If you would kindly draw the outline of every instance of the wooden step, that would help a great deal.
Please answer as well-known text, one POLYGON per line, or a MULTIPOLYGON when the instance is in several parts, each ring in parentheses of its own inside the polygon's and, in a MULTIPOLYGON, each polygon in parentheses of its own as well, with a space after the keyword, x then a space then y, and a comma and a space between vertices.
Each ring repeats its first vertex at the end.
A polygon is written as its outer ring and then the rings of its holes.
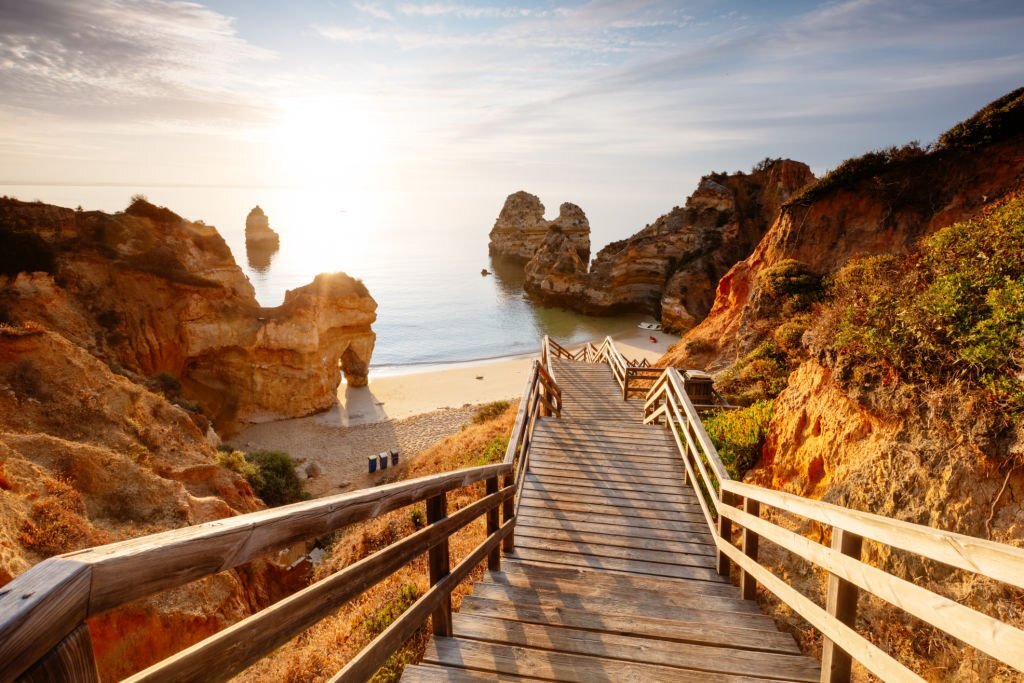
MULTIPOLYGON (((597 681, 649 681, 653 683, 736 683, 736 678, 725 675, 583 655, 555 652, 523 647, 513 647, 458 638, 435 637, 428 646, 424 658, 424 662, 506 674, 526 673, 547 680, 586 683, 597 681)), ((743 681, 766 681, 771 679, 747 678, 743 681)))
POLYGON ((541 477, 534 474, 527 474, 524 486, 532 490, 554 493, 558 492, 567 493, 576 493, 589 496, 603 497, 612 502, 614 498, 620 501, 627 501, 631 504, 641 505, 645 503, 657 501, 671 504, 690 505, 697 505, 696 495, 685 491, 651 487, 644 490, 629 489, 570 482, 554 477, 541 477))
POLYGON ((583 492, 560 491, 552 489, 543 489, 528 481, 524 486, 523 497, 542 500, 554 503, 562 502, 593 505, 597 511, 606 506, 622 509, 636 510, 637 516, 646 516, 640 513, 659 512, 663 513, 684 512, 699 513, 700 509, 696 503, 688 503, 672 500, 666 500, 661 497, 645 501, 590 494, 583 492))
POLYGON ((404 683, 484 683, 495 681, 501 683, 519 681, 539 681, 544 680, 513 674, 509 675, 490 672, 471 671, 466 669, 428 664, 408 665, 404 670, 400 680, 404 683))
POLYGON ((602 557, 530 548, 517 547, 514 552, 515 557, 527 560, 532 560, 554 564, 612 570, 659 577, 663 576, 720 582, 724 581, 717 573, 713 562, 709 561, 707 567, 681 566, 635 560, 602 557))
POLYGON ((820 665, 809 657, 746 651, 741 649, 674 642, 546 625, 534 624, 467 614, 455 616, 454 629, 456 637, 553 651, 673 667, 681 669, 725 674, 770 676, 778 680, 797 681, 817 683, 820 677, 820 665))
POLYGON ((560 501, 554 501, 525 490, 520 503, 521 509, 528 506, 539 510, 546 514, 554 514, 564 519, 564 513, 582 513, 584 518, 596 521, 605 520, 609 523, 617 524, 648 525, 654 528, 679 528, 674 526, 667 526, 663 523, 679 522, 690 525, 682 530, 692 529, 703 524, 706 530, 706 521, 699 509, 695 512, 671 511, 653 511, 630 507, 622 507, 606 505, 596 506, 591 503, 560 501))
POLYGON ((678 566, 710 567, 714 565, 713 553, 677 552, 599 543, 586 543, 543 537, 539 535, 523 535, 517 537, 516 543, 518 547, 594 556, 602 558, 616 558, 626 560, 634 560, 678 566))
POLYGON ((583 594, 601 595, 606 593, 628 595, 635 591, 647 593, 715 595, 721 597, 736 598, 739 594, 738 588, 728 583, 715 583, 682 579, 620 574, 574 567, 545 566, 509 557, 502 565, 502 571, 486 571, 484 577, 488 582, 528 588, 548 589, 547 586, 555 586, 554 591, 566 590, 583 594))
POLYGON ((523 500, 520 507, 518 523, 544 527, 583 531, 591 531, 595 533, 635 534, 653 538, 692 540, 688 538, 683 539, 676 534, 709 534, 709 529, 702 515, 687 515, 685 520, 680 516, 674 519, 654 519, 615 514, 607 514, 595 515, 589 511, 578 512, 569 510, 558 510, 536 505, 527 500, 523 500), (593 527, 614 527, 613 529, 595 528, 593 527))
POLYGON ((600 545, 607 545, 637 550, 648 550, 680 554, 684 553, 698 555, 716 555, 715 546, 709 543, 698 543, 682 541, 672 541, 631 536, 583 532, 547 527, 540 527, 517 524, 515 534, 517 539, 530 538, 585 545, 589 547, 600 545))
POLYGON ((642 526, 634 523, 627 519, 614 520, 574 521, 530 514, 527 508, 521 508, 515 531, 517 535, 523 530, 535 530, 540 533, 569 534, 591 534, 597 537, 607 537, 609 543, 615 543, 615 539, 621 538, 626 539, 635 538, 639 542, 682 543, 696 543, 714 546, 714 542, 706 524, 695 523, 688 525, 686 530, 669 530, 657 528, 647 525, 642 526))
POLYGON ((688 621, 682 619, 626 616, 544 605, 518 605, 509 601, 491 600, 474 596, 465 596, 462 603, 461 614, 507 619, 528 623, 545 624, 679 642, 700 643, 714 645, 728 643, 733 647, 749 650, 799 655, 800 651, 792 636, 775 630, 747 628, 726 623, 717 615, 708 620, 688 621))
POLYGON ((691 501, 696 501, 696 494, 687 486, 680 481, 665 480, 645 481, 626 481, 616 480, 612 481, 596 477, 576 476, 558 469, 531 467, 528 472, 528 478, 547 485, 568 487, 576 489, 588 489, 599 492, 627 492, 661 494, 679 496, 686 498, 691 501))
POLYGON ((630 470, 625 473, 618 471, 614 471, 595 465, 580 463, 567 464, 563 463, 556 466, 549 463, 538 462, 531 459, 529 472, 542 476, 555 476, 569 480, 578 481, 605 482, 611 484, 618 484, 668 486, 681 488, 688 491, 693 491, 680 477, 647 471, 640 473, 630 470))

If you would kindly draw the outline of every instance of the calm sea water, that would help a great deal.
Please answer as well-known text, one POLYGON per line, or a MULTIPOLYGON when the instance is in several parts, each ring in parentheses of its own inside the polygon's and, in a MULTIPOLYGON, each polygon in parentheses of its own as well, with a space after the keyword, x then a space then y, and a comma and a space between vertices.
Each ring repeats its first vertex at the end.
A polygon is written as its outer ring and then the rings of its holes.
MULTIPOLYGON (((0 193, 22 199, 114 212, 125 209, 133 193, 141 193, 154 203, 167 206, 189 220, 202 220, 217 227, 253 284, 262 306, 280 305, 287 290, 309 283, 317 273, 343 271, 363 280, 378 303, 377 343, 372 362, 379 373, 399 372, 425 365, 500 357, 532 352, 544 333, 566 342, 578 342, 635 327, 640 317, 595 318, 531 304, 522 291, 522 269, 491 262, 487 252, 487 235, 505 197, 463 197, 449 203, 434 198, 397 195, 348 197, 326 193, 274 188, 198 188, 78 186, 0 186, 0 193), (250 209, 259 203, 281 236, 281 248, 266 261, 248 260, 244 238, 244 221, 250 209), (481 277, 482 267, 495 274, 481 277)), ((604 235, 594 234, 594 251, 605 242, 625 235, 604 235)))

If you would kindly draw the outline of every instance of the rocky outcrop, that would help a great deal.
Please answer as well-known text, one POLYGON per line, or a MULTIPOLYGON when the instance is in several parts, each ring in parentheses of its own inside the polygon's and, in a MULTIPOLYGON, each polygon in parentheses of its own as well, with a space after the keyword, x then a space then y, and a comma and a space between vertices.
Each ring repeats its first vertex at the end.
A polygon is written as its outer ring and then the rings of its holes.
POLYGON ((260 206, 258 205, 251 210, 246 219, 245 230, 245 237, 247 245, 251 243, 258 244, 271 244, 275 246, 279 245, 280 239, 279 234, 270 227, 269 220, 267 216, 260 206))
POLYGON ((553 233, 527 265, 525 287, 533 299, 594 314, 642 310, 660 317, 667 330, 685 331, 701 320, 710 311, 719 278, 736 262, 748 255, 764 234, 782 203, 814 178, 806 164, 787 160, 768 161, 749 174, 717 174, 705 177, 683 207, 676 207, 630 238, 607 245, 597 255, 590 269, 570 263, 565 256, 567 237, 553 233))
MULTIPOLYGON (((0 326, 0 587, 44 558, 86 547, 259 510, 262 506, 243 477, 218 465, 215 448, 207 441, 208 422, 112 370, 104 363, 60 335, 33 324, 0 326)), ((90 629, 102 678, 116 681, 187 646, 281 597, 288 586, 277 578, 282 570, 260 560, 239 571, 229 571, 90 618, 90 629)))
POLYGON ((489 250, 491 255, 524 262, 531 259, 545 240, 550 228, 558 229, 561 235, 572 244, 580 259, 585 263, 590 259, 590 225, 582 209, 574 204, 566 202, 561 205, 558 217, 551 221, 544 219, 545 208, 537 196, 520 190, 508 196, 490 234, 489 250))
MULTIPOLYGON (((975 213, 982 204, 1019 186, 1024 175, 1024 140, 1019 134, 994 143, 968 148, 946 147, 927 152, 913 149, 892 151, 892 161, 873 167, 840 173, 840 180, 828 177, 783 206, 771 228, 750 255, 733 266, 718 283, 711 312, 662 358, 662 362, 682 367, 724 368, 763 341, 778 324, 764 291, 763 274, 786 262, 793 262, 822 277, 835 272, 853 256, 905 252, 922 237, 975 213)), ((868 163, 857 159, 852 165, 868 163)))
POLYGON ((220 429, 229 431, 239 422, 309 414, 332 406, 343 371, 351 385, 365 385, 375 337, 371 328, 377 306, 362 283, 343 274, 319 276, 312 284, 289 293, 282 307, 263 309, 257 303, 252 286, 232 258, 230 250, 213 227, 184 220, 172 212, 139 199, 125 213, 80 212, 42 204, 0 199, 0 245, 21 252, 10 264, 0 262, 0 309, 8 320, 36 322, 59 333, 112 366, 145 378, 166 373, 180 383, 183 398, 199 403, 220 429))

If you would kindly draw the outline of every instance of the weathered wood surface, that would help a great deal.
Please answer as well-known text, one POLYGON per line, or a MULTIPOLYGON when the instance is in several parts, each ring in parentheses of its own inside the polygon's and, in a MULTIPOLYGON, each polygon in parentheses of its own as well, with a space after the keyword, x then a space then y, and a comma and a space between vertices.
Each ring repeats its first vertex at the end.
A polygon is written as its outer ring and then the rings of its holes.
POLYGON ((821 669, 815 660, 801 656, 795 642, 716 572, 717 547, 696 494, 684 479, 684 466, 675 441, 664 427, 642 424, 642 400, 623 401, 620 382, 607 365, 586 365, 552 354, 551 365, 562 391, 562 417, 538 419, 532 428, 528 468, 523 479, 517 520, 515 551, 502 557, 502 571, 490 571, 463 601, 461 612, 453 616, 453 638, 434 638, 421 665, 408 668, 407 680, 506 680, 605 681, 625 680, 701 682, 763 680, 818 681, 821 669))

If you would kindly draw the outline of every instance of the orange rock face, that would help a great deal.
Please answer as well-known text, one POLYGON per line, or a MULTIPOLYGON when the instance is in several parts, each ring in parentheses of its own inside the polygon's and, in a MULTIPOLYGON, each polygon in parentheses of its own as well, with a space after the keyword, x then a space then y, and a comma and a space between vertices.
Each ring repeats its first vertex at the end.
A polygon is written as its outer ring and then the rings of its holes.
POLYGON ((283 306, 263 310, 256 301, 253 289, 215 228, 184 220, 167 210, 139 201, 122 214, 81 211, 0 199, 0 224, 18 239, 31 241, 50 258, 42 270, 0 273, 0 305, 10 319, 36 321, 114 365, 147 377, 166 372, 180 381, 184 398, 199 402, 221 430, 230 431, 237 422, 304 415, 328 408, 334 401, 342 369, 352 385, 364 385, 375 339, 371 326, 375 319, 376 303, 361 283, 343 274, 319 275, 314 283, 289 293, 283 306))
POLYGON ((659 317, 667 330, 686 331, 705 317, 712 306, 716 284, 729 267, 749 254, 769 226, 781 203, 814 178, 806 164, 786 160, 769 163, 749 174, 718 174, 703 178, 696 191, 688 198, 685 207, 677 207, 628 239, 607 245, 597 255, 589 270, 585 258, 578 265, 566 256, 570 236, 554 228, 527 265, 525 287, 533 299, 593 314, 643 310, 659 317))
POLYGON ((903 164, 896 164, 879 174, 837 186, 813 195, 812 199, 785 203, 767 233, 749 256, 734 265, 718 284, 714 302, 708 315, 662 358, 661 362, 682 367, 723 368, 764 339, 758 277, 761 272, 788 259, 796 260, 822 276, 837 271, 853 256, 905 252, 922 237, 975 213, 981 205, 1018 187, 1024 162, 1024 144, 1017 138, 976 150, 952 150, 927 155, 903 164))
POLYGON ((549 229, 555 228, 571 242, 580 259, 585 263, 590 259, 590 226, 585 214, 579 206, 568 202, 561 204, 558 218, 550 221, 544 218, 545 207, 537 196, 524 191, 519 191, 508 196, 489 236, 489 251, 493 255, 521 262, 531 260, 545 240, 549 229))

